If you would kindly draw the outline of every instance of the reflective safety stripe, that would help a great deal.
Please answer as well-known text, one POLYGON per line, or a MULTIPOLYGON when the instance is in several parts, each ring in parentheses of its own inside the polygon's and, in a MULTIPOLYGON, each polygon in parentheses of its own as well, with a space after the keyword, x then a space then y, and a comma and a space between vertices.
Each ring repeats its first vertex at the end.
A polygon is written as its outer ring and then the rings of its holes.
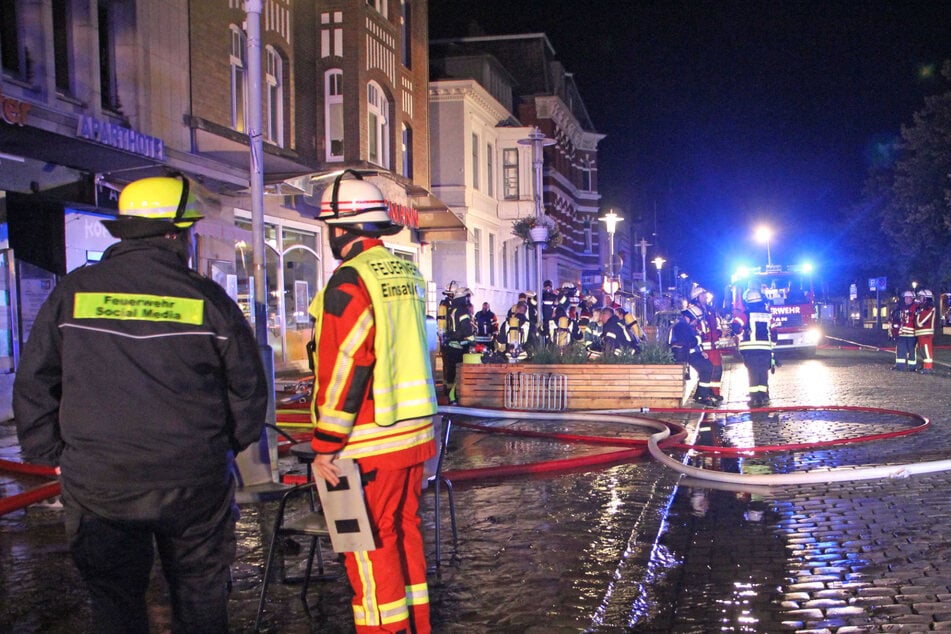
POLYGON ((353 552, 359 576, 363 595, 361 604, 352 604, 355 620, 358 625, 380 625, 379 607, 376 603, 376 584, 372 562, 366 551, 353 552))
POLYGON ((204 323, 204 300, 200 299, 166 296, 101 292, 79 292, 74 295, 73 318, 78 319, 110 319, 144 321, 158 321, 200 325, 204 323))
POLYGON ((406 596, 407 602, 410 606, 415 605, 429 604, 428 586, 425 582, 420 584, 410 585, 406 586, 406 596))

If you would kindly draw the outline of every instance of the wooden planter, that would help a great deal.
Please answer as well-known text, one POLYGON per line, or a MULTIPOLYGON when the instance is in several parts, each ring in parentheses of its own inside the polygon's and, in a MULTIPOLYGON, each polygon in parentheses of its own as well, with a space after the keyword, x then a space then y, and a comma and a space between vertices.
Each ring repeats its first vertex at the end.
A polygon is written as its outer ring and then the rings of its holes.
POLYGON ((460 406, 471 407, 504 408, 507 382, 511 398, 513 385, 530 386, 531 393, 525 405, 516 405, 514 409, 561 409, 561 406, 545 407, 550 402, 558 403, 568 410, 679 407, 685 403, 690 381, 683 379, 683 365, 631 365, 609 364, 547 365, 520 364, 473 364, 465 363, 458 366, 456 395, 460 406), (564 400, 548 396, 563 389, 566 396, 564 400), (545 393, 540 400, 534 399, 539 389, 545 393), (542 403, 540 407, 532 406, 534 402, 542 403))

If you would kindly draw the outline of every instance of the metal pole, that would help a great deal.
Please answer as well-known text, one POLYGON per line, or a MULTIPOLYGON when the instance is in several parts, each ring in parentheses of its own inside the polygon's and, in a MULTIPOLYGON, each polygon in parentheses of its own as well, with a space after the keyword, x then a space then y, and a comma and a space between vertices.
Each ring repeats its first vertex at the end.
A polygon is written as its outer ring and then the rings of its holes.
MULTIPOLYGON (((532 149, 534 180, 534 192, 535 216, 539 218, 544 215, 543 208, 543 147, 555 144, 554 139, 549 139, 535 126, 529 134, 528 138, 519 140, 518 143, 524 145, 531 145, 532 149)), ((543 264, 542 253, 543 243, 535 243, 536 254, 537 326, 540 337, 545 338, 543 330, 543 274, 542 270, 543 264)))
POLYGON ((262 122, 261 39, 260 35, 261 23, 262 0, 246 0, 248 88, 249 108, 246 124, 250 147, 250 184, 252 223, 254 291, 254 310, 255 332, 259 345, 266 345, 268 341, 266 263, 264 231, 263 196, 263 141, 261 133, 262 122))
POLYGON ((250 149, 250 192, 251 196, 254 288, 254 304, 253 308, 255 333, 268 384, 269 403, 265 422, 268 423, 257 446, 253 445, 243 452, 242 456, 251 455, 264 449, 269 457, 271 478, 274 482, 278 480, 277 439, 275 430, 276 418, 274 380, 274 354, 268 343, 267 291, 266 258, 264 231, 264 180, 262 124, 261 19, 263 0, 245 0, 247 32, 247 50, 249 111, 246 123, 250 149))

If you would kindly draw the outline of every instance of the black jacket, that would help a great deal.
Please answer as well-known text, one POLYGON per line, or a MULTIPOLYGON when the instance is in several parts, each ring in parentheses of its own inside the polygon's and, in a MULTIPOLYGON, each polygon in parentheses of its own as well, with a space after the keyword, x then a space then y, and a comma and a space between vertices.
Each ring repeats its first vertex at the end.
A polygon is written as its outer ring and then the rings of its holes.
POLYGON ((233 453, 260 439, 268 403, 267 384, 255 339, 241 311, 218 284, 186 268, 183 243, 163 238, 122 241, 108 249, 100 263, 76 270, 62 279, 40 310, 23 351, 14 386, 14 415, 21 447, 27 461, 61 466, 63 481, 110 490, 136 491, 227 482, 233 453))

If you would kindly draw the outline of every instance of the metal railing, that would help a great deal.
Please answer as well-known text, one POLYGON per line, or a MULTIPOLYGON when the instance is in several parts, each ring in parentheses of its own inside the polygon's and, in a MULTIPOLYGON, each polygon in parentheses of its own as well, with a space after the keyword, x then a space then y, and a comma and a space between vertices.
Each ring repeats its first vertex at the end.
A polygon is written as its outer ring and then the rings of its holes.
POLYGON ((567 391, 568 383, 567 376, 563 374, 547 373, 529 373, 515 372, 506 376, 504 390, 504 407, 508 409, 523 409, 537 411, 563 411, 567 409, 567 391))

